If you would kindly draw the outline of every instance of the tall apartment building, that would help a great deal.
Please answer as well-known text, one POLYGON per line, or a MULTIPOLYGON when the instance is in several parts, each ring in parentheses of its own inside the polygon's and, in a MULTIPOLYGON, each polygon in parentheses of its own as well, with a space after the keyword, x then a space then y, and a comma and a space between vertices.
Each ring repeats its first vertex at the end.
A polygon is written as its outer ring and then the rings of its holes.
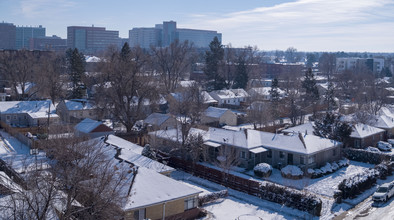
POLYGON ((103 27, 97 27, 91 26, 93 27, 79 26, 68 26, 67 29, 67 48, 76 48, 80 51, 87 54, 94 54, 101 51, 105 50, 111 45, 119 46, 120 39, 119 36, 119 31, 115 31, 107 30, 103 27))
POLYGON ((164 21, 163 24, 158 24, 153 28, 134 28, 129 31, 129 44, 132 46, 140 45, 143 48, 148 48, 151 46, 161 46, 165 47, 169 45, 176 40, 178 40, 181 42, 188 41, 198 48, 204 48, 208 47, 210 42, 215 38, 213 37, 217 37, 221 43, 222 37, 221 33, 217 33, 217 31, 213 31, 192 29, 185 29, 177 28, 176 21, 164 21))
POLYGON ((34 38, 45 37, 46 31, 46 29, 40 25, 38 27, 20 26, 16 27, 16 49, 24 49, 22 48, 28 49, 30 48, 30 44, 29 42, 31 38, 34 38))
POLYGON ((0 22, 0 49, 15 49, 16 30, 16 26, 11 23, 6 23, 2 22, 1 24, 0 22))
POLYGON ((338 72, 340 72, 346 70, 351 70, 355 69, 358 65, 364 65, 371 71, 376 74, 381 72, 384 66, 384 59, 382 58, 364 58, 352 57, 348 57, 346 58, 337 58, 336 61, 336 68, 338 72))

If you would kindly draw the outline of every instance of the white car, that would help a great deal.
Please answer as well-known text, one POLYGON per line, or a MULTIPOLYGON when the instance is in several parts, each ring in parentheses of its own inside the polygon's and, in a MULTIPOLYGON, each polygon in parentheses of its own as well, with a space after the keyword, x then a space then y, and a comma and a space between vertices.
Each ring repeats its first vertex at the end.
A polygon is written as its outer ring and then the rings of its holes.
POLYGON ((390 182, 392 183, 386 183, 380 186, 377 190, 373 195, 372 200, 375 201, 381 201, 385 202, 389 199, 394 195, 394 182, 390 182))
POLYGON ((381 151, 377 148, 370 146, 364 149, 367 150, 365 151, 380 153, 381 151))
POLYGON ((377 148, 381 149, 379 150, 387 151, 391 151, 392 146, 391 145, 390 143, 382 141, 379 141, 377 144, 377 148))

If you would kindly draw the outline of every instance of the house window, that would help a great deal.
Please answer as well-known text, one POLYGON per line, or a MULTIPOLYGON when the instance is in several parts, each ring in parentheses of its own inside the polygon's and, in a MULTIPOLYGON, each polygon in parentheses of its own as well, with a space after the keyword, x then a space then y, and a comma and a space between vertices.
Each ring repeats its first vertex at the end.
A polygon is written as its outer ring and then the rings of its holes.
POLYGON ((14 114, 13 119, 16 120, 17 118, 16 114, 15 116, 14 114))
POLYGON ((184 203, 185 207, 185 210, 191 209, 197 207, 197 197, 193 197, 191 198, 185 199, 184 203))
POLYGON ((11 118, 10 114, 9 116, 8 114, 6 117, 7 120, 10 120, 11 118))
POLYGON ((267 158, 272 158, 272 150, 269 149, 267 153, 267 158))
POLYGON ((246 158, 246 153, 243 151, 240 152, 240 157, 244 159, 246 158))
POLYGON ((354 141, 354 145, 356 148, 360 148, 360 144, 361 144, 359 139, 355 139, 354 141))
POLYGON ((146 211, 144 207, 143 209, 139 209, 134 211, 134 216, 133 216, 135 220, 142 220, 146 218, 146 211))
POLYGON ((336 149, 333 149, 333 156, 336 156, 336 149))
POLYGON ((280 151, 279 153, 279 157, 282 159, 283 159, 285 155, 284 152, 280 151))
POLYGON ((316 157, 314 154, 312 157, 311 155, 308 159, 308 164, 310 164, 315 163, 316 157))
POLYGON ((305 165, 305 157, 304 156, 300 156, 300 163, 301 165, 305 165))

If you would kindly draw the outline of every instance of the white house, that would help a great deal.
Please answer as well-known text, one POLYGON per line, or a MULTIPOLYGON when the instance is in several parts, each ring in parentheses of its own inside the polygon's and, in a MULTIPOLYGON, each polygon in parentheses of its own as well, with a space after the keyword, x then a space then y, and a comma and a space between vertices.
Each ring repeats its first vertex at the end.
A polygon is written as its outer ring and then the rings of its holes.
POLYGON ((249 96, 249 94, 243 89, 231 89, 229 90, 216 90, 209 93, 213 99, 214 98, 217 102, 218 100, 218 106, 229 105, 233 105, 238 106, 242 103, 240 102, 245 102, 249 96))
POLYGON ((203 113, 201 117, 201 123, 206 124, 225 125, 237 126, 237 115, 233 112, 230 110, 226 108, 208 107, 203 113))
MULTIPOLYGON (((270 95, 271 87, 255 87, 257 88, 252 88, 248 90, 248 94, 252 97, 257 100, 266 100, 266 101, 271 99, 271 93, 270 95)), ((285 96, 285 91, 278 88, 278 92, 281 99, 282 98, 285 96)))
POLYGON ((172 128, 176 127, 176 119, 172 116, 170 114, 152 113, 143 121, 145 127, 146 126, 151 126, 151 130, 169 129, 172 128))
POLYGON ((79 122, 84 119, 87 118, 94 119, 92 120, 97 120, 98 118, 95 104, 85 99, 74 99, 70 100, 65 100, 60 102, 57 107, 57 111, 62 120, 66 122, 79 122))

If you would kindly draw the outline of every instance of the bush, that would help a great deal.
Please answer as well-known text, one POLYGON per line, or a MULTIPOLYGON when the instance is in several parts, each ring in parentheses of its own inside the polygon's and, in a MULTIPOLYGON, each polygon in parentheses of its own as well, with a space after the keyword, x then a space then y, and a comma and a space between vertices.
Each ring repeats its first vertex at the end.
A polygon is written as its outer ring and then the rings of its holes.
POLYGON ((314 179, 315 178, 319 178, 325 175, 331 174, 332 173, 343 167, 345 167, 349 165, 349 160, 347 159, 343 159, 341 160, 337 161, 339 162, 326 163, 326 165, 320 168, 314 169, 308 169, 307 174, 310 178, 314 179))
POLYGON ((223 198, 228 196, 228 191, 226 190, 220 190, 222 191, 214 192, 207 194, 198 197, 199 206, 202 206, 206 204, 214 201, 220 198, 223 198))
POLYGON ((261 177, 269 177, 271 175, 272 171, 272 166, 266 163, 260 163, 255 166, 253 170, 255 175, 261 177))
POLYGON ((292 165, 288 165, 281 169, 281 175, 286 178, 293 179, 301 179, 303 176, 303 172, 299 167, 292 165))
POLYGON ((381 152, 373 152, 360 149, 348 148, 343 150, 345 157, 349 158, 349 159, 361 162, 373 164, 379 164, 383 162, 384 161, 389 161, 393 159, 392 156, 389 155, 381 152))
POLYGON ((349 198, 355 198, 359 194, 372 187, 376 183, 377 179, 385 179, 389 175, 391 175, 392 169, 389 163, 382 163, 372 168, 371 168, 361 173, 355 175, 343 180, 338 186, 338 189, 342 192, 342 196, 344 199, 349 198))
POLYGON ((266 185, 261 185, 260 190, 260 197, 266 200, 281 204, 298 209, 302 211, 306 211, 314 215, 319 216, 322 208, 322 201, 314 195, 301 191, 282 186, 275 184, 269 183, 264 184, 266 185))

